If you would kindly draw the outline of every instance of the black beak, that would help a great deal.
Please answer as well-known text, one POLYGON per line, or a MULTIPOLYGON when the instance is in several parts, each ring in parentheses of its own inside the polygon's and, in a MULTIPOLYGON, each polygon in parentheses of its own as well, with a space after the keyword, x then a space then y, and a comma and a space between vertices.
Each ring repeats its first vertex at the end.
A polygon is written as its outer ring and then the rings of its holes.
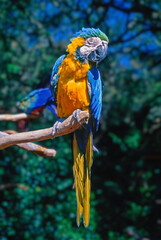
POLYGON ((92 62, 99 62, 100 58, 100 56, 97 51, 96 49, 95 51, 93 51, 89 54, 88 59, 92 62))

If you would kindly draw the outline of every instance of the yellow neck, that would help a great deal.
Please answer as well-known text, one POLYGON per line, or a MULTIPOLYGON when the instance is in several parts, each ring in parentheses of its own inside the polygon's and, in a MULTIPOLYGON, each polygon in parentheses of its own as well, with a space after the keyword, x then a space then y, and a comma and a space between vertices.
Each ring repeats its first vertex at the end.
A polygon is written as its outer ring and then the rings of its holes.
POLYGON ((89 63, 88 62, 84 63, 82 63, 78 60, 75 59, 75 52, 77 48, 78 47, 83 45, 85 41, 82 37, 78 37, 74 39, 73 39, 71 43, 68 46, 67 50, 68 54, 66 58, 64 60, 59 69, 59 72, 57 72, 61 75, 63 75, 63 78, 69 79, 73 74, 75 75, 75 79, 76 81, 87 76, 87 73, 88 71, 91 67, 89 63))
POLYGON ((85 41, 86 40, 81 37, 76 37, 78 38, 74 38, 70 44, 68 45, 67 52, 69 52, 69 54, 73 54, 73 56, 75 52, 77 48, 78 47, 83 46, 85 42, 85 41))

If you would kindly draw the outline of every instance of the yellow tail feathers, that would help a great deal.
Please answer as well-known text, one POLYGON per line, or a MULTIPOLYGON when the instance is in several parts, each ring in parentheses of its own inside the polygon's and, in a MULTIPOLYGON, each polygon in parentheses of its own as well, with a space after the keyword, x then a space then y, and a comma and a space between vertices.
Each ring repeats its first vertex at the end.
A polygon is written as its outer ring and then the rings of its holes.
POLYGON ((84 194, 83 209, 83 218, 85 227, 87 227, 89 223, 90 211, 90 178, 88 169, 86 169, 84 186, 84 194))
POLYGON ((93 137, 91 132, 89 136, 86 148, 86 153, 85 155, 80 152, 75 135, 74 134, 73 145, 73 150, 74 162, 73 166, 74 180, 77 202, 77 224, 79 227, 82 213, 83 213, 83 218, 85 227, 87 227, 89 223, 90 211, 90 172, 92 163, 93 153, 93 137))

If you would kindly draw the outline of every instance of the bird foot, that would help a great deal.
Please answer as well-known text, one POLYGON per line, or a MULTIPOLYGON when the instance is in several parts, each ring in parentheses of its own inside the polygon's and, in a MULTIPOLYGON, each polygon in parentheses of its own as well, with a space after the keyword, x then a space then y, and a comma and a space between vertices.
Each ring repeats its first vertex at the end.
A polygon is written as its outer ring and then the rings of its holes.
POLYGON ((81 111, 82 110, 78 109, 74 111, 72 115, 73 115, 73 116, 81 126, 79 115, 79 114, 81 111))
MULTIPOLYGON (((80 120, 79 115, 81 111, 82 110, 78 109, 74 111, 72 115, 73 115, 73 116, 77 121, 80 125, 81 125, 81 124, 80 120)), ((87 119, 84 120, 85 122, 86 125, 88 122, 88 120, 87 119)))
POLYGON ((59 119, 59 120, 55 122, 53 126, 52 133, 53 138, 54 138, 56 133, 58 133, 58 130, 60 125, 63 121, 65 119, 59 119))

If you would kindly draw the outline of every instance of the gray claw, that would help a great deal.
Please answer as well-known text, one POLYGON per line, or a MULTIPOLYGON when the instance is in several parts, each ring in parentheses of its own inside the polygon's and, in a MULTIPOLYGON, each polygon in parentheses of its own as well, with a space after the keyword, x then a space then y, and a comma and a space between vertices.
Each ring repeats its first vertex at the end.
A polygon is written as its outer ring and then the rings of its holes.
POLYGON ((52 133, 53 138, 54 138, 56 133, 58 132, 59 126, 61 123, 60 121, 56 121, 53 126, 52 133))
POLYGON ((72 115, 73 115, 73 117, 77 120, 80 125, 81 125, 80 121, 79 114, 81 111, 82 110, 78 109, 74 111, 72 115))
POLYGON ((98 154, 99 152, 99 151, 93 144, 93 151, 97 152, 98 154))

